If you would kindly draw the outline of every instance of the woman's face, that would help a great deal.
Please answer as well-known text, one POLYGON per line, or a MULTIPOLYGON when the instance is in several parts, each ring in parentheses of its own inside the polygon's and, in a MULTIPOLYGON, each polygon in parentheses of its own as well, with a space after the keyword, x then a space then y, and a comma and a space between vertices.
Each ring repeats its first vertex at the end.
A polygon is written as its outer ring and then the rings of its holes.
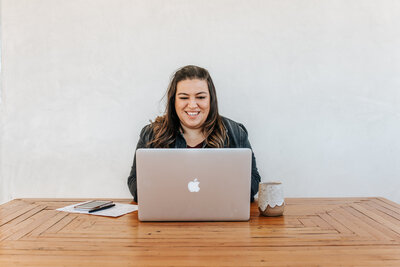
POLYGON ((182 127, 192 129, 198 129, 203 127, 203 125, 207 118, 210 110, 210 97, 207 83, 205 80, 195 79, 186 79, 188 80, 183 80, 177 83, 177 89, 175 97, 175 109, 178 116, 182 125, 182 127))

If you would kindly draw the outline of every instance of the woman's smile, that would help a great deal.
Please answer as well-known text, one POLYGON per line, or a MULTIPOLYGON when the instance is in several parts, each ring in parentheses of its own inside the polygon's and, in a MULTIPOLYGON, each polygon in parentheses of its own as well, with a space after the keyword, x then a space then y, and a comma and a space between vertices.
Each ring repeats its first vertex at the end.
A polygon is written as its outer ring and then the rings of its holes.
POLYGON ((199 116, 200 112, 201 111, 194 112, 186 111, 186 115, 187 113, 189 117, 192 118, 196 118, 198 114, 199 116))

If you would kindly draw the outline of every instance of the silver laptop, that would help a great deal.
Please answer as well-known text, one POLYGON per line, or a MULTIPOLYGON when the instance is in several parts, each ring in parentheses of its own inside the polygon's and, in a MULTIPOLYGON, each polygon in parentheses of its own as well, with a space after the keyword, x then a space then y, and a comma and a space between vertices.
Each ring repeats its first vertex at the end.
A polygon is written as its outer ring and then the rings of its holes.
POLYGON ((136 154, 137 180, 139 220, 142 221, 249 221, 250 213, 251 156, 251 150, 246 148, 236 148, 234 149, 137 149, 136 154))

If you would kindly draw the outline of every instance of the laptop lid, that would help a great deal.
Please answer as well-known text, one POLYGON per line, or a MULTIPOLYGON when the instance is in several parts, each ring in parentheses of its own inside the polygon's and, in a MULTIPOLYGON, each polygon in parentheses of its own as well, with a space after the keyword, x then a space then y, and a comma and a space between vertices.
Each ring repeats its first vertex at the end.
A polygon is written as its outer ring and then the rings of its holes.
POLYGON ((139 220, 144 221, 244 221, 249 220, 250 214, 251 155, 251 150, 246 148, 222 149, 210 149, 137 149, 136 154, 137 180, 139 220))

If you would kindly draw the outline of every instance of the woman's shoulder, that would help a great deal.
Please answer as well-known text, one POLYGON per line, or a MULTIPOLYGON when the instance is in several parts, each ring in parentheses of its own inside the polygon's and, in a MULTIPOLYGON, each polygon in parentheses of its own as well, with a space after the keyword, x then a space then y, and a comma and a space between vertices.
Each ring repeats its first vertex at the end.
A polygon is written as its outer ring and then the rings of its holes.
POLYGON ((150 119, 150 123, 144 126, 141 131, 140 136, 151 135, 153 134, 155 128, 159 127, 163 123, 164 119, 164 116, 157 116, 154 121, 151 121, 150 119))
POLYGON ((229 131, 244 133, 247 135, 247 130, 243 124, 235 121, 229 118, 222 116, 221 117, 221 118, 226 129, 229 134, 229 131))
POLYGON ((155 137, 155 133, 159 131, 161 129, 164 122, 165 117, 163 116, 159 116, 153 121, 150 120, 150 123, 144 126, 141 131, 140 134, 140 139, 143 143, 148 144, 153 141, 155 137))
POLYGON ((248 139, 248 134, 247 130, 243 124, 235 121, 231 119, 224 117, 221 116, 224 125, 229 139, 229 147, 233 148, 236 147, 247 147, 248 139))
POLYGON ((151 124, 148 124, 144 126, 140 132, 138 146, 138 148, 141 148, 146 147, 149 142, 152 138, 152 129, 151 124))
POLYGON ((143 136, 147 135, 151 134, 152 130, 152 123, 150 123, 146 125, 141 129, 140 136, 141 137, 145 137, 143 136))

